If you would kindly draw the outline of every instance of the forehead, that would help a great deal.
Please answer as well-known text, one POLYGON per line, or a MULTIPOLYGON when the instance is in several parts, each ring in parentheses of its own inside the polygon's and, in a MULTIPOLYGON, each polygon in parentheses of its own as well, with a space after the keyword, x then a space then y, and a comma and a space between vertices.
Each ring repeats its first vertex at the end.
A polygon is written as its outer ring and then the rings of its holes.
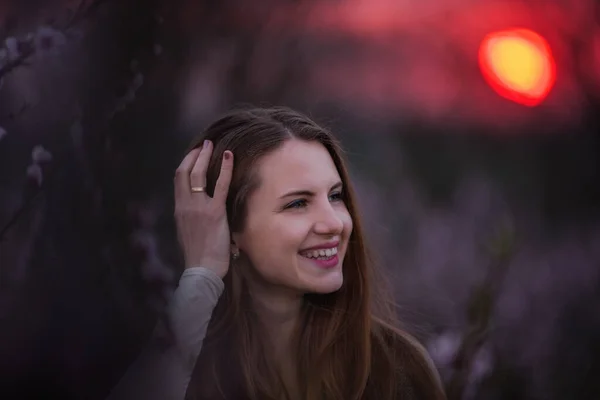
POLYGON ((321 143, 314 141, 309 142, 293 139, 285 142, 283 146, 261 159, 257 169, 260 179, 262 189, 269 192, 277 192, 295 189, 317 189, 321 186, 333 184, 340 180, 338 171, 328 151, 321 143))

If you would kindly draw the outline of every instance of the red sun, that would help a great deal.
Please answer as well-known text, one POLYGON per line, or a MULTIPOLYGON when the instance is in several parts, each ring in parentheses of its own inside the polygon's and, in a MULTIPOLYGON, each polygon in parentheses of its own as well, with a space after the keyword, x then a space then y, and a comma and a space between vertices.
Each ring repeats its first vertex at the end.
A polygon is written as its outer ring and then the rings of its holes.
POLYGON ((500 95, 519 104, 533 107, 539 104, 548 96, 556 80, 556 66, 548 44, 544 38, 532 31, 525 29, 516 29, 491 33, 487 35, 482 42, 479 51, 479 63, 483 76, 490 86, 500 95))

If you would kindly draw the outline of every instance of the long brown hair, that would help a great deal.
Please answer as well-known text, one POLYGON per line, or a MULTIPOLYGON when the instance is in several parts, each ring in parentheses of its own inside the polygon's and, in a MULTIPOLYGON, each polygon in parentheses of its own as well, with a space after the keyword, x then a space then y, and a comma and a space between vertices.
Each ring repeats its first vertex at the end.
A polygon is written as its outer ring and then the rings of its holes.
MULTIPOLYGON (((238 232, 244 229, 247 199, 261 183, 254 167, 260 158, 282 146, 286 140, 294 139, 319 142, 327 149, 333 160, 344 185, 344 200, 353 221, 353 230, 343 265, 344 283, 339 291, 329 294, 307 294, 304 301, 303 320, 295 336, 298 379, 301 392, 295 396, 303 399, 352 400, 445 399, 437 374, 424 349, 408 334, 399 328, 389 292, 380 278, 365 243, 363 229, 341 147, 332 134, 306 116, 285 107, 236 109, 211 124, 191 145, 196 148, 205 140, 212 140, 214 147, 207 174, 207 193, 212 195, 220 167, 221 154, 227 149, 233 152, 235 165, 226 206, 231 232, 238 232)), ((278 372, 265 356, 268 352, 249 304, 244 278, 233 262, 224 280, 225 289, 213 313, 188 391, 188 398, 205 400, 222 399, 274 400, 288 397, 278 372)))

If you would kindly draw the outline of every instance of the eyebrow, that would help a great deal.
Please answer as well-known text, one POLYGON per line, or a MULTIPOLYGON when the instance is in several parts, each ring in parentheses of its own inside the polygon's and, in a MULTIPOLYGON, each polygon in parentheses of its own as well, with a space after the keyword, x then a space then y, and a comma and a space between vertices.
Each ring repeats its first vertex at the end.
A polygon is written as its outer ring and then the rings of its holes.
MULTIPOLYGON (((279 198, 281 199, 293 196, 299 196, 314 197, 315 193, 309 190, 294 190, 283 195, 279 198)), ((338 189, 342 187, 343 185, 341 181, 339 181, 333 185, 330 189, 331 190, 338 189)))

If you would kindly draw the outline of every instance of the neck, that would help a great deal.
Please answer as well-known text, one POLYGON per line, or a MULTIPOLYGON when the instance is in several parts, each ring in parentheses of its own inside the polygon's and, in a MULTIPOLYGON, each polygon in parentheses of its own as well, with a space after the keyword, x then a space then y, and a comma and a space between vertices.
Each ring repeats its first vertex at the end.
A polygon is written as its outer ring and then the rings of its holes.
POLYGON ((303 297, 301 293, 282 290, 271 290, 261 287, 254 290, 250 290, 253 306, 259 321, 264 328, 268 337, 269 342, 273 349, 276 357, 280 362, 282 357, 288 358, 292 354, 291 343, 292 337, 300 319, 303 297))
POLYGON ((303 297, 300 293, 291 293, 287 291, 269 291, 262 287, 258 290, 250 291, 255 312, 260 324, 264 327, 266 335, 265 339, 276 366, 283 381, 288 393, 299 393, 296 364, 296 352, 293 346, 294 331, 299 327, 303 297))

